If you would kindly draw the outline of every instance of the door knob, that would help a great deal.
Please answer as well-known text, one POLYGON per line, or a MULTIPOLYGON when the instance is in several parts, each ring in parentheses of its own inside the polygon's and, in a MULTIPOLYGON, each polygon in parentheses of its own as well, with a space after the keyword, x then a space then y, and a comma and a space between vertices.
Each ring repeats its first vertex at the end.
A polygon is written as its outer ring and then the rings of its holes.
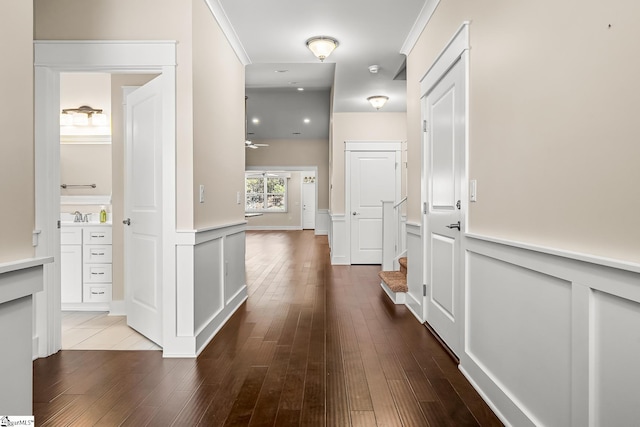
POLYGON ((459 230, 461 230, 461 222, 459 221, 456 223, 445 226, 450 229, 457 228, 459 230))
POLYGON ((361 214, 355 211, 351 214, 354 216, 359 215, 361 214))
POLYGON ((128 226, 130 226, 131 222, 130 218, 128 218, 122 221, 123 223, 124 224, 128 226))

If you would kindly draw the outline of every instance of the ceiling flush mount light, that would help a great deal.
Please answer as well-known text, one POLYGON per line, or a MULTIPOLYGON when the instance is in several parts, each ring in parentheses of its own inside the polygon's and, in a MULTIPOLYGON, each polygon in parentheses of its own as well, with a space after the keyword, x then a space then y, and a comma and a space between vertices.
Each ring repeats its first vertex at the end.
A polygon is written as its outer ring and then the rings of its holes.
POLYGON ((325 36, 316 36, 310 38, 306 41, 306 45, 318 59, 322 62, 340 45, 337 40, 331 37, 325 36))
POLYGON ((375 96, 371 96, 367 98, 367 99, 376 110, 378 110, 384 106, 388 100, 389 99, 387 96, 377 95, 375 96))

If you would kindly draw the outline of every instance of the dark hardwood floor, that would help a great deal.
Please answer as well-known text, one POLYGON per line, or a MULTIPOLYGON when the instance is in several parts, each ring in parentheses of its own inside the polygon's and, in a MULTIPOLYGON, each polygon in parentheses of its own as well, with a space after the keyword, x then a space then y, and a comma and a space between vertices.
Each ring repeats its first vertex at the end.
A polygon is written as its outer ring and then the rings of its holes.
POLYGON ((34 361, 34 415, 38 426, 145 426, 300 426, 497 426, 501 423, 457 369, 456 364, 405 307, 392 305, 379 286, 378 266, 330 266, 327 236, 314 236, 312 231, 295 232, 247 232, 247 279, 249 298, 197 359, 163 359, 159 351, 62 351, 50 357, 34 361))

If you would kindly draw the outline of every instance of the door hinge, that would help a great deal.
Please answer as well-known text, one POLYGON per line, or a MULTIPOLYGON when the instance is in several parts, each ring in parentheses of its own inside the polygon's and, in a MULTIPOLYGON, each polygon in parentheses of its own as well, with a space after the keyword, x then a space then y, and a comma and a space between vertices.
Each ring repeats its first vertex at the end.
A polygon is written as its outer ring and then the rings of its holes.
POLYGON ((427 120, 423 120, 423 132, 425 132, 425 134, 428 130, 427 124, 427 120))
POLYGON ((425 283, 423 286, 423 296, 426 297, 427 295, 427 286, 425 283))
POLYGON ((428 204, 427 202, 423 202, 423 214, 427 214, 428 208, 428 204))
POLYGON ((61 227, 61 220, 57 220, 57 228, 60 229, 61 227))

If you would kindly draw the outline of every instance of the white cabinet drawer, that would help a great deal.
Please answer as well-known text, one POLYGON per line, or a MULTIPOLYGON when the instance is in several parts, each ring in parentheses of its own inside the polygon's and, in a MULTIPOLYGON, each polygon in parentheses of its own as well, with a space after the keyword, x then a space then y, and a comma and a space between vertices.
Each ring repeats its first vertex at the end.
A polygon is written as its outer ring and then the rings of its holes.
POLYGON ((60 233, 61 243, 63 245, 78 245, 82 244, 82 227, 61 227, 60 233))
POLYGON ((88 227, 84 228, 83 239, 84 244, 112 244, 112 232, 111 227, 103 226, 105 227, 88 227))
POLYGON ((90 282, 112 282, 112 264, 84 264, 83 269, 83 278, 85 283, 90 282))
POLYGON ((112 284, 85 284, 83 287, 83 302, 110 302, 112 298, 112 284))
POLYGON ((83 259, 84 263, 112 263, 112 245, 84 245, 83 255, 83 259))

